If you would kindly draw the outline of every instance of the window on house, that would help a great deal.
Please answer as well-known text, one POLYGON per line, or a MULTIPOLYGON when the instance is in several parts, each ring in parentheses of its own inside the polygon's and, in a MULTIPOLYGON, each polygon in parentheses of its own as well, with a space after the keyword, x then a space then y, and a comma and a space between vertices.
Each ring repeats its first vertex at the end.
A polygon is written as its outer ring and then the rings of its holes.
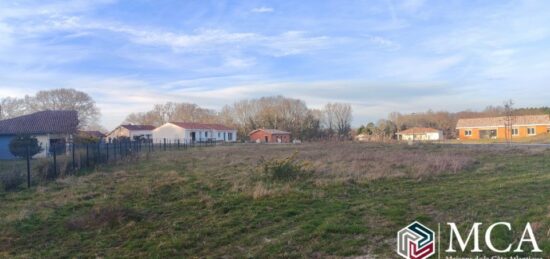
POLYGON ((465 130, 465 131, 464 135, 467 136, 472 136, 472 131, 470 130, 465 130))
POLYGON ((222 133, 218 132, 218 138, 221 138, 221 134, 222 133))
POLYGON ((519 129, 515 128, 513 129, 512 130, 512 135, 514 136, 519 135, 519 129))
POLYGON ((208 135, 208 132, 205 132, 205 136, 207 139, 208 135))
POLYGON ((233 135, 232 133, 228 133, 228 140, 231 141, 232 141, 233 135))
POLYGON ((528 128, 527 131, 528 135, 535 135, 536 133, 536 129, 534 128, 528 128))

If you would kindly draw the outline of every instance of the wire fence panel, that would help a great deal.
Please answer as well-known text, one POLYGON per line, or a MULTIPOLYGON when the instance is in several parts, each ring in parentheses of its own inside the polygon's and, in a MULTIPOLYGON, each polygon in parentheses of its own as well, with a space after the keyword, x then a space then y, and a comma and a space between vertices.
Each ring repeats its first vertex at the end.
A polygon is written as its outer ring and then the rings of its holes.
POLYGON ((162 139, 136 141, 124 140, 115 141, 108 143, 104 142, 86 143, 53 143, 44 147, 40 147, 40 152, 32 154, 33 145, 23 146, 19 152, 10 159, 0 159, 0 191, 8 191, 20 189, 24 186, 28 188, 41 183, 55 180, 55 179, 77 174, 104 165, 120 163, 125 163, 148 157, 147 154, 182 150, 186 150, 189 148, 215 146, 221 143, 208 140, 200 142, 162 139))

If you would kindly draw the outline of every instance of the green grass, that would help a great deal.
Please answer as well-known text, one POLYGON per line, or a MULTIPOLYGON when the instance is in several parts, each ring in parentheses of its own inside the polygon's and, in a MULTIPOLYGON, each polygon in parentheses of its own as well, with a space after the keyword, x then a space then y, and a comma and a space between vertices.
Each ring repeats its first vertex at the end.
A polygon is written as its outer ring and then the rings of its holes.
MULTIPOLYGON (((64 257, 257 257, 311 257, 372 255, 382 258, 397 258, 395 251, 395 233, 415 219, 435 230, 438 223, 456 222, 464 228, 477 221, 488 225, 497 221, 510 221, 518 233, 529 220, 533 225, 545 258, 550 257, 550 152, 544 150, 510 151, 428 145, 417 147, 395 146, 374 146, 353 144, 336 146, 316 144, 297 146, 237 146, 209 148, 161 154, 140 162, 103 168, 86 176, 69 177, 28 190, 0 194, 0 256, 13 258, 64 257), (424 152, 428 153, 457 152, 470 154, 476 161, 464 170, 435 174, 365 178, 318 174, 292 182, 268 181, 258 175, 257 162, 260 156, 283 158, 297 150, 302 158, 313 163, 327 163, 325 157, 316 162, 317 152, 332 151, 353 150, 357 152, 424 152)), ((495 232, 495 244, 504 244, 513 237, 507 232, 495 232)), ((411 170, 407 164, 391 167, 404 171, 411 170)), ((334 165, 344 171, 352 169, 334 165)))

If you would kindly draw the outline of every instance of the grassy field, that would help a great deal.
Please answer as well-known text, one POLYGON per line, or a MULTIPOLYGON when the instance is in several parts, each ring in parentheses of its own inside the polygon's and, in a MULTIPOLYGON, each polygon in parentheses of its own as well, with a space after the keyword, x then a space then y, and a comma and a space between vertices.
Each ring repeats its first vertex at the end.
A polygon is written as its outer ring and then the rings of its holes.
MULTIPOLYGON (((0 194, 0 257, 13 258, 64 257, 226 257, 231 258, 254 257, 335 257, 358 256, 382 258, 398 258, 394 252, 396 232, 415 219, 435 230, 439 223, 455 222, 464 227, 476 222, 492 223, 498 221, 511 221, 515 232, 522 232, 525 223, 530 221, 545 253, 541 257, 550 258, 550 151, 539 147, 497 147, 446 145, 393 145, 346 143, 296 145, 244 145, 224 146, 158 153, 146 160, 100 168, 80 176, 70 176, 32 189, 0 194), (294 174, 279 176, 270 169, 290 161, 294 174)), ((495 244, 518 241, 507 232, 497 232, 495 244)))

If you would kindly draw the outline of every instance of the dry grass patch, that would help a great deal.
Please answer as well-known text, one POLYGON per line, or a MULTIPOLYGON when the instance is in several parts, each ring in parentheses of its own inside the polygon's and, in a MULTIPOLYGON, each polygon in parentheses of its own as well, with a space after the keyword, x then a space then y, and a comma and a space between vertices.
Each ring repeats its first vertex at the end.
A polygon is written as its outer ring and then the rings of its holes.
POLYGON ((86 213, 81 215, 70 218, 66 223, 66 227, 70 230, 85 230, 101 228, 106 227, 112 227, 120 225, 134 221, 140 221, 144 216, 136 211, 129 208, 123 208, 125 207, 110 205, 112 206, 98 206, 93 208, 86 213))

